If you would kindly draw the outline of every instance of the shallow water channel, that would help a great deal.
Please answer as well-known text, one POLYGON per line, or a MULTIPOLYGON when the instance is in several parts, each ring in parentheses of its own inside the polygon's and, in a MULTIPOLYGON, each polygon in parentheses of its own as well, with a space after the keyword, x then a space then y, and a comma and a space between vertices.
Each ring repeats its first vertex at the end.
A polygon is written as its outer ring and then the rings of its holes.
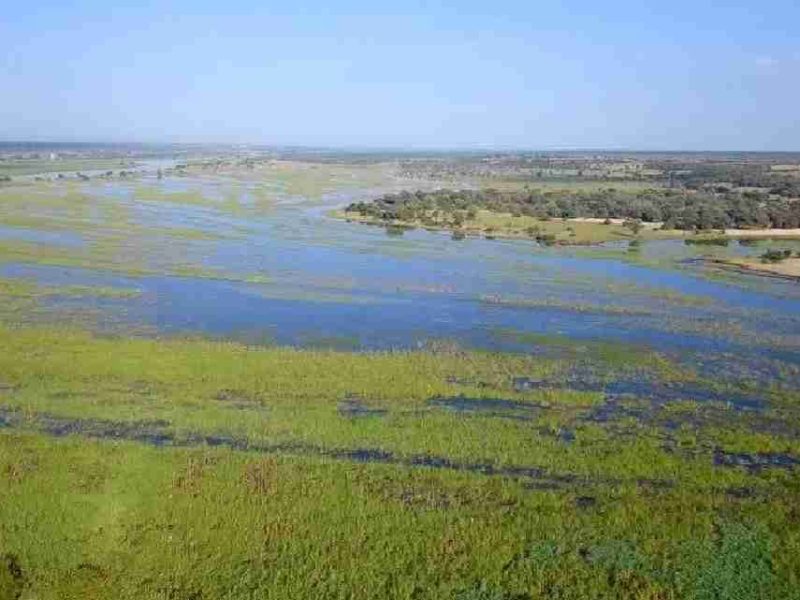
MULTIPOLYGON (((355 198, 370 198, 375 189, 342 190, 311 200, 276 193, 267 210, 257 211, 250 206, 252 188, 237 183, 236 192, 243 210, 227 210, 223 204, 225 183, 200 180, 146 182, 165 197, 156 201, 137 198, 136 190, 142 183, 116 182, 86 183, 83 190, 100 204, 122 210, 137 228, 125 243, 141 255, 143 265, 156 268, 163 257, 179 254, 183 264, 231 275, 231 279, 184 276, 131 276, 106 270, 14 262, 0 263, 0 276, 30 280, 49 285, 86 285, 131 288, 142 292, 133 298, 93 298, 92 309, 130 325, 174 333, 195 332, 250 341, 358 349, 417 348, 438 340, 491 350, 530 351, 548 337, 635 343, 692 360, 694 356, 711 362, 716 354, 762 369, 764 361, 800 364, 800 286, 796 282, 742 275, 722 275, 686 261, 709 250, 673 241, 646 242, 632 249, 624 241, 597 247, 542 247, 530 241, 476 239, 452 240, 448 234, 418 230, 397 233, 331 218, 329 211, 355 198), (208 235, 189 240, 149 239, 139 231, 153 225, 162 229, 179 228, 208 235), (195 189, 221 204, 169 202, 169 194, 195 189), (258 284, 235 280, 242 274, 257 275, 258 284)), ((54 248, 92 243, 91 234, 0 226, 0 239, 23 239, 54 248)), ((42 301, 53 314, 79 306, 85 299, 54 295, 42 301)), ((732 243, 729 248, 712 250, 717 253, 754 254, 760 250, 732 243)), ((99 216, 97 231, 106 225, 99 216)))

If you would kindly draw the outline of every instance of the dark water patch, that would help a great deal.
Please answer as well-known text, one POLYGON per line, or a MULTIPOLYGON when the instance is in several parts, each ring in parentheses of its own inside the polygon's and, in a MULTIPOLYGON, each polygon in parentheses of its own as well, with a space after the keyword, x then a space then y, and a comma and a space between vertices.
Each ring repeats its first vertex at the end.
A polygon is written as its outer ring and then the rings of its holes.
POLYGON ((769 357, 762 355, 757 356, 750 354, 719 353, 711 355, 705 354, 683 356, 678 354, 669 357, 677 362, 686 361, 701 377, 718 381, 725 381, 742 389, 757 390, 773 389, 771 390, 797 391, 800 387, 800 365, 796 363, 792 357, 769 357))
POLYGON ((369 463, 376 463, 399 464, 392 453, 378 449, 367 449, 363 448, 351 450, 328 450, 313 446, 313 448, 321 455, 338 459, 369 463))
POLYGON ((605 385, 602 391, 608 395, 621 396, 631 396, 648 399, 659 404, 680 400, 690 400, 703 403, 714 402, 720 402, 737 410, 750 411, 759 411, 765 409, 765 402, 762 398, 733 391, 717 391, 696 383, 684 382, 660 382, 627 380, 618 380, 605 385))
POLYGON ((170 435, 169 439, 172 445, 180 447, 200 446, 217 447, 225 447, 233 450, 244 451, 255 449, 246 438, 239 438, 234 436, 220 435, 205 435, 189 434, 183 436, 177 437, 170 435))
POLYGON ((466 386, 479 388, 483 389, 496 387, 489 383, 483 381, 465 378, 460 378, 454 375, 450 375, 445 378, 445 383, 452 385, 466 386))
POLYGON ((532 491, 557 491, 564 487, 559 484, 553 482, 547 481, 531 481, 524 484, 524 489, 532 491))
POLYGON ((558 427, 554 427, 540 427, 535 431, 541 436, 547 438, 552 438, 561 443, 567 445, 572 444, 576 438, 575 431, 572 429, 564 426, 558 427))
POLYGON ((532 379, 525 377, 515 377, 512 381, 515 391, 525 391, 541 389, 568 389, 576 391, 604 393, 608 399, 631 397, 646 400, 655 405, 661 405, 675 401, 688 400, 704 403, 718 402, 740 411, 763 411, 766 407, 766 400, 758 394, 726 390, 717 390, 695 382, 666 382, 654 380, 649 377, 633 378, 620 378, 608 381, 595 376, 591 373, 573 373, 563 379, 532 379))
MULTIPOLYGON (((161 420, 153 420, 131 421, 127 422, 95 419, 73 419, 55 416, 44 413, 38 413, 32 418, 37 429, 52 436, 61 437, 71 435, 81 435, 86 437, 119 440, 135 441, 158 446, 166 445, 173 441, 173 436, 166 432, 164 428, 170 426, 169 422, 161 420)), ((22 412, 5 408, 0 408, 0 423, 7 427, 22 427, 27 420, 22 412)))
POLYGON ((549 428, 539 428, 538 433, 545 437, 550 437, 554 438, 559 442, 566 445, 570 445, 575 441, 576 437, 574 430, 563 427, 557 429, 549 428))
POLYGON ((800 458, 791 455, 787 453, 739 453, 727 452, 720 449, 715 449, 713 456, 713 461, 715 466, 732 467, 741 467, 752 473, 757 473, 763 470, 774 468, 793 469, 800 466, 800 458))
POLYGON ((704 428, 727 428, 733 426, 743 427, 753 432, 767 435, 771 437, 778 437, 790 439, 800 439, 800 416, 794 411, 773 411, 758 413, 733 411, 714 406, 698 406, 690 411, 683 410, 676 414, 670 412, 669 407, 665 407, 663 412, 655 411, 649 421, 656 424, 669 431, 673 432, 685 427, 696 430, 704 428))
POLYGON ((542 386, 542 380, 534 379, 527 377, 514 377, 512 380, 512 386, 515 392, 521 392, 533 390, 537 388, 542 386))
POLYGON ((800 439, 800 416, 796 412, 790 413, 783 411, 774 415, 765 416, 761 418, 751 420, 748 424, 754 431, 772 436, 779 436, 791 439, 800 439))
POLYGON ((484 416, 499 417, 520 420, 532 420, 538 411, 548 406, 497 398, 473 398, 462 395, 450 397, 437 396, 429 400, 429 405, 436 407, 442 407, 459 413, 478 414, 484 416))
POLYGON ((446 457, 427 455, 402 456, 377 448, 359 448, 351 449, 329 448, 305 442, 264 443, 227 435, 208 435, 197 433, 189 433, 178 436, 167 429, 169 422, 159 420, 122 422, 96 419, 79 419, 60 417, 44 413, 25 416, 19 411, 0 407, 0 423, 7 427, 24 428, 31 425, 37 431, 57 437, 76 435, 92 439, 138 442, 158 447, 184 448, 202 446, 227 448, 232 450, 266 453, 278 453, 321 457, 353 462, 393 465, 414 468, 426 468, 504 477, 532 482, 541 489, 554 489, 578 486, 634 484, 645 487, 662 487, 674 485, 670 481, 653 479, 626 480, 618 478, 601 478, 568 473, 554 473, 543 467, 535 466, 499 466, 491 463, 458 461, 446 457))
POLYGON ((627 418, 631 418, 641 422, 651 415, 650 407, 638 406, 633 406, 626 402, 622 398, 615 396, 607 396, 603 403, 589 411, 584 418, 585 421, 596 423, 607 423, 627 418))
POLYGON ((556 435, 556 439, 565 444, 571 444, 575 441, 576 437, 574 431, 569 429, 564 428, 560 428, 556 435))
POLYGON ((730 487, 725 489, 724 492, 728 497, 741 500, 753 499, 759 497, 759 492, 755 488, 743 486, 744 487, 730 487))
POLYGON ((357 418, 379 416, 384 416, 389 412, 385 409, 381 409, 367 406, 359 397, 352 395, 348 395, 345 399, 338 404, 338 411, 341 416, 352 419, 357 418))
POLYGON ((595 507, 597 504, 597 499, 592 496, 577 496, 574 501, 575 507, 579 509, 584 510, 595 507))

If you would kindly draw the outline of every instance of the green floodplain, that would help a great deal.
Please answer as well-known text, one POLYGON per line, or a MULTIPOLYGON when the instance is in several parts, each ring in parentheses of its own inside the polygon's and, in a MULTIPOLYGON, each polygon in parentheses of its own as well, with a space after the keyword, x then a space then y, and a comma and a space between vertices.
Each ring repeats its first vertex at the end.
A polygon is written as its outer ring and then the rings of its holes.
MULTIPOLYGON (((547 598, 725 599, 800 598, 800 346, 795 282, 717 270, 712 260, 751 260, 772 248, 797 248, 797 242, 768 240, 752 245, 687 244, 618 224, 584 223, 574 228, 601 246, 562 248, 516 240, 454 240, 434 232, 391 232, 327 217, 332 212, 390 191, 441 188, 440 180, 401 176, 389 162, 204 161, 180 170, 128 179, 36 181, 37 168, 22 164, 0 194, 0 599, 135 598, 194 600, 217 598, 378 598, 496 600, 547 598), (419 339, 407 331, 429 327, 419 339)), ((477 213, 482 224, 533 217, 477 213)), ((539 219, 542 230, 562 225, 539 219)))

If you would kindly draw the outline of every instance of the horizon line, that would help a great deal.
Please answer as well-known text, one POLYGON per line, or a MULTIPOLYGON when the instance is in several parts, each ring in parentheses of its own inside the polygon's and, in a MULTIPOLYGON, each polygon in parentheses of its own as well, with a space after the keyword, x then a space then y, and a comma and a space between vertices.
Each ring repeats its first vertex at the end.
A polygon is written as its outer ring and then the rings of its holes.
POLYGON ((448 152, 463 153, 479 153, 486 152, 513 153, 592 152, 596 153, 673 154, 800 154, 800 149, 792 150, 781 149, 767 150, 727 149, 681 149, 667 148, 649 149, 630 147, 552 147, 515 146, 483 144, 473 145, 431 146, 403 145, 339 144, 307 144, 217 141, 128 141, 13 139, 0 139, 0 146, 28 145, 45 146, 73 145, 122 147, 127 146, 154 147, 221 147, 246 149, 357 152, 394 152, 403 153, 426 152, 444 153, 448 152))

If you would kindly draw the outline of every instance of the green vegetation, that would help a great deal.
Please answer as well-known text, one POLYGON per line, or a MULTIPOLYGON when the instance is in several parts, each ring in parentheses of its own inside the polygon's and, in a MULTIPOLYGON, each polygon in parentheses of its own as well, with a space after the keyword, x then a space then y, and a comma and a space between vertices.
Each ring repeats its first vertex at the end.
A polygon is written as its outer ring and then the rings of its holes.
POLYGON ((332 213, 337 217, 365 223, 381 225, 392 229, 422 227, 434 230, 443 229, 452 231, 454 239, 464 239, 468 236, 498 237, 531 239, 542 245, 576 245, 597 244, 602 242, 640 239, 665 239, 685 235, 681 232, 664 231, 650 227, 638 229, 635 234, 626 224, 562 219, 550 219, 544 220, 534 217, 482 210, 469 211, 461 218, 454 219, 444 211, 432 211, 419 220, 411 221, 385 220, 352 211, 346 211, 332 213))
POLYGON ((0 278, 0 322, 39 323, 46 321, 62 322, 66 319, 73 323, 84 323, 89 324, 97 321, 97 315, 93 310, 93 304, 102 301, 125 301, 139 297, 141 293, 139 289, 118 287, 73 285, 48 286, 25 280, 0 278), (70 307, 48 313, 46 306, 50 301, 63 302, 70 302, 70 307))
POLYGON ((167 219, 155 223, 143 222, 139 217, 141 209, 149 210, 147 203, 193 204, 211 210, 216 218, 222 219, 225 211, 199 192, 169 193, 146 186, 133 186, 134 201, 101 195, 76 183, 54 184, 38 184, 0 189, 0 225, 8 229, 0 238, 0 263, 26 263, 100 270, 131 276, 166 275, 255 282, 268 281, 267 275, 260 273, 227 271, 204 263, 203 256, 215 241, 241 238, 243 231, 237 227, 211 229, 200 219, 171 222, 167 219))
POLYGON ((363 354, 250 347, 227 342, 101 338, 74 330, 0 327, 0 506, 0 591, 4 598, 214 598, 218 597, 465 598, 792 598, 798 586, 800 537, 793 523, 799 481, 797 469, 725 466, 726 456, 800 455, 800 443, 781 431, 799 424, 795 406, 758 413, 735 411, 721 403, 674 399, 655 411, 646 396, 607 400, 600 392, 569 390, 567 373, 583 364, 595 364, 610 381, 649 374, 676 386, 701 383, 657 355, 608 345, 583 348, 579 360, 447 350, 363 354), (449 409, 430 400, 454 398, 469 409, 449 409))
POLYGON ((302 197, 308 201, 319 201, 325 194, 344 189, 356 190, 385 185, 391 171, 391 163, 383 163, 372 161, 361 163, 349 161, 342 163, 341 159, 329 162, 322 162, 315 156, 313 161, 277 160, 273 158, 225 159, 204 160, 191 162, 181 171, 181 175, 203 175, 209 173, 219 176, 233 177, 237 180, 257 182, 268 181, 281 196, 302 197))
POLYGON ((610 187, 632 191, 658 188, 699 191, 724 194, 729 192, 767 194, 792 199, 800 198, 800 156, 796 153, 785 154, 711 153, 664 154, 642 153, 521 152, 517 153, 470 153, 458 155, 417 158, 401 161, 399 170, 402 177, 417 180, 436 180, 456 184, 467 181, 476 186, 503 189, 518 189, 525 186, 538 188, 598 190, 610 187))
POLYGON ((730 242, 730 238, 722 236, 717 236, 715 237, 700 237, 686 238, 684 241, 685 244, 690 245, 723 246, 728 246, 730 242))
POLYGON ((730 228, 775 228, 788 229, 800 227, 800 202, 753 192, 717 194, 699 192, 681 193, 671 189, 652 189, 636 193, 626 192, 610 188, 593 192, 525 190, 513 191, 485 190, 440 190, 429 192, 387 194, 369 202, 354 203, 347 207, 347 212, 385 221, 415 222, 439 224, 442 212, 451 226, 458 228, 478 210, 544 219, 563 218, 610 218, 625 219, 636 234, 641 222, 663 223, 663 229, 698 230, 710 230, 730 228))
POLYGON ((777 263, 783 261, 792 257, 793 255, 800 258, 800 254, 789 249, 768 249, 760 257, 763 263, 777 263))
POLYGON ((0 176, 14 177, 50 173, 66 173, 74 175, 80 172, 127 168, 131 168, 129 162, 115 159, 87 158, 89 159, 70 158, 62 160, 32 159, 20 159, 0 160, 0 176))
MULTIPOLYGON (((149 282, 117 284, 115 274, 232 279, 236 286, 194 282, 189 292, 234 287, 256 303, 261 298, 389 306, 435 299, 494 313, 529 310, 535 319, 556 311, 592 327, 610 320, 624 328, 650 327, 715 343, 728 337, 754 351, 796 352, 796 318, 787 312, 722 305, 716 296, 686 294, 657 278, 614 278, 585 260, 575 271, 561 266, 585 256, 671 264, 684 257, 727 252, 719 235, 657 230, 637 213, 581 219, 562 214, 589 197, 594 205, 647 208, 695 193, 652 189, 661 176, 631 162, 569 174, 576 165, 519 161, 510 177, 472 161, 452 177, 495 181, 502 192, 417 193, 393 206, 407 215, 348 212, 345 217, 380 224, 394 237, 410 226, 451 229, 454 237, 505 235, 555 244, 624 241, 609 247, 542 252, 541 261, 516 260, 512 252, 479 254, 474 286, 444 275, 462 247, 435 236, 389 240, 351 228, 312 217, 342 201, 334 192, 402 189, 422 182, 396 180, 397 166, 383 157, 280 160, 233 156, 192 160, 147 179, 11 183, 0 188, 0 262, 8 272, 0 291, 0 600, 45 599, 377 598, 492 600, 551 598, 712 599, 796 599, 800 583, 800 532, 796 505, 800 486, 800 414, 796 364, 776 358, 755 359, 742 374, 732 355, 700 354, 696 367, 668 345, 661 350, 592 338, 586 340, 476 324, 488 347, 514 348, 520 353, 478 352, 424 331, 416 351, 359 352, 361 337, 310 325, 294 338, 305 349, 273 345, 272 330, 257 321, 239 336, 251 344, 199 337, 173 336, 126 322, 126 311, 152 313, 173 293, 149 282), (660 244, 675 255, 651 257, 648 239, 686 236, 687 244, 660 244), (522 190, 523 169, 543 169, 540 191, 522 190), (434 249, 432 269, 417 278, 405 273, 434 249), (377 275, 372 258, 397 257, 396 271, 377 275), (82 266, 91 272, 38 269, 30 265, 82 266), (322 257, 328 245, 343 252, 328 264, 322 257), (597 177, 618 179, 613 193, 597 177), (746 320, 771 326, 757 332, 746 320)), ((794 258, 766 266, 784 269, 794 258)))

